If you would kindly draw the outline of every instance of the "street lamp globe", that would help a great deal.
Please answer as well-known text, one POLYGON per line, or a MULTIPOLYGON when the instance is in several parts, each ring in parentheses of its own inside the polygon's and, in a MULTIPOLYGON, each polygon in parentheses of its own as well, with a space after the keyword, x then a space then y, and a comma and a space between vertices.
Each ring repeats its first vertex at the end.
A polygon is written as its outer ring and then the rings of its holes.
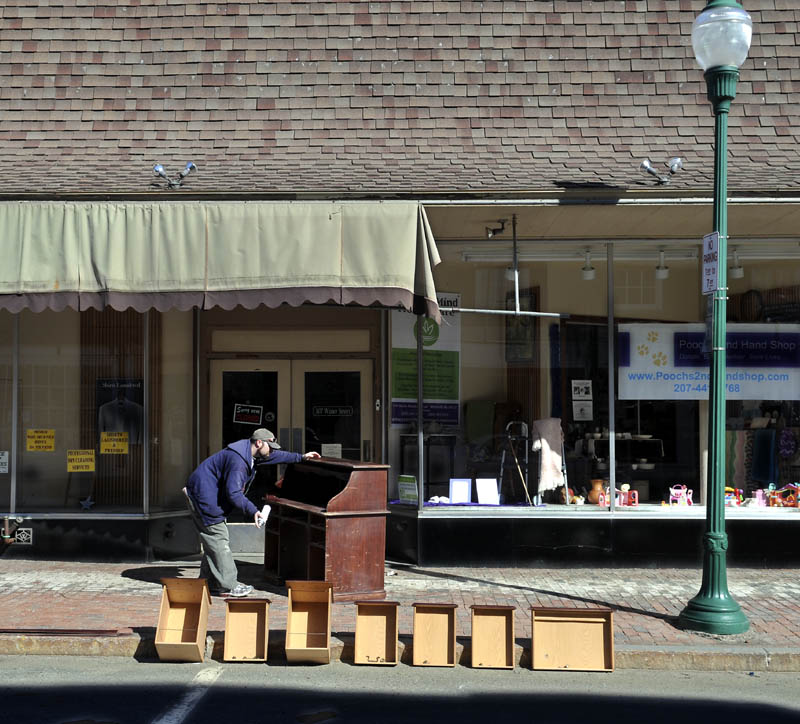
POLYGON ((752 39, 752 18, 739 4, 729 0, 727 2, 711 3, 694 21, 692 29, 692 46, 697 61, 704 72, 710 68, 725 66, 741 67, 747 57, 752 39))

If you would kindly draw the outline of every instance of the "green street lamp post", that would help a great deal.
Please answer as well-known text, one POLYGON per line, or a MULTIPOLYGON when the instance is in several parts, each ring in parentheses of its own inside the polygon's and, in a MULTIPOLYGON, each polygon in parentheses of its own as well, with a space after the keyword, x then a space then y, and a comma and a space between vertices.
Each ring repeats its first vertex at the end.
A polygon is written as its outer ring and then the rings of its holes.
POLYGON ((749 15, 736 0, 711 0, 695 21, 692 30, 692 43, 696 59, 703 70, 707 85, 707 93, 715 118, 715 148, 713 213, 714 231, 719 234, 717 283, 712 299, 712 325, 710 357, 709 419, 709 443, 703 573, 701 589, 680 614, 679 621, 687 629, 716 634, 734 634, 746 631, 750 624, 741 609, 729 593, 727 584, 726 559, 728 542, 725 527, 724 497, 725 477, 726 331, 727 195, 727 130, 730 105, 735 96, 740 67, 748 55, 752 33, 752 23, 749 15))

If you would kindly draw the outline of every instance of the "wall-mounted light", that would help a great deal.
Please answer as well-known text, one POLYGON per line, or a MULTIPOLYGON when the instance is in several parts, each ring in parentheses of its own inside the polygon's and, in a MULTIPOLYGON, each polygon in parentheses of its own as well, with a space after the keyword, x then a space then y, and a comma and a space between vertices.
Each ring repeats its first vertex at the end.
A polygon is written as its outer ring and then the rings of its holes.
POLYGON ((595 268, 591 264, 591 251, 587 248, 585 251, 585 261, 584 265, 581 270, 583 280, 588 281, 595 279, 595 268))
POLYGON ((656 279, 660 280, 664 280, 668 278, 670 272, 669 268, 665 263, 665 253, 664 249, 659 249, 659 259, 658 264, 655 270, 655 275, 656 279))
MULTIPOLYGON (((186 163, 185 167, 179 174, 177 179, 171 179, 167 174, 162 164, 158 163, 154 165, 153 170, 154 174, 164 179, 167 183, 167 188, 174 189, 180 188, 184 179, 193 171, 198 167, 191 161, 186 163)), ((156 186, 159 184, 153 184, 156 186)))
POLYGON ((733 266, 729 267, 728 273, 729 277, 733 279, 740 279, 744 277, 744 270, 740 263, 739 258, 738 249, 734 249, 733 254, 733 266))
POLYGON ((647 158, 641 161, 639 169, 644 173, 655 177, 660 185, 666 185, 670 183, 670 177, 679 171, 683 168, 683 163, 681 157, 672 157, 665 163, 669 171, 669 175, 663 175, 656 170, 651 161, 647 158))
POLYGON ((506 219, 501 219, 496 222, 501 225, 498 227, 486 227, 486 234, 487 238, 492 238, 498 234, 502 233, 505 229, 506 219))

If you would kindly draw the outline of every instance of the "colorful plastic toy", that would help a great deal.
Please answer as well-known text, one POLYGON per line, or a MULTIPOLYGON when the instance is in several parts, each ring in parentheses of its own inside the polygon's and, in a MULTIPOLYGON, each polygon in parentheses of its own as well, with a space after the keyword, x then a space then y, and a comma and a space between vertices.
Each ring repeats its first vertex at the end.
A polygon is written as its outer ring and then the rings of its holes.
POLYGON ((670 487, 670 498, 669 505, 684 505, 689 506, 693 505, 692 497, 693 491, 683 484, 677 484, 670 487))
POLYGON ((798 507, 798 490, 800 490, 800 485, 797 483, 790 483, 780 489, 776 490, 769 490, 767 494, 768 502, 771 507, 798 507))
MULTIPOLYGON (((621 506, 634 507, 638 506, 638 491, 626 489, 616 490, 616 505, 621 506)), ((610 504, 610 489, 607 488, 599 494, 598 501, 598 506, 603 506, 608 507, 610 504)))
POLYGON ((743 504, 744 498, 743 490, 730 487, 725 487, 724 492, 724 502, 726 506, 740 506, 743 504))

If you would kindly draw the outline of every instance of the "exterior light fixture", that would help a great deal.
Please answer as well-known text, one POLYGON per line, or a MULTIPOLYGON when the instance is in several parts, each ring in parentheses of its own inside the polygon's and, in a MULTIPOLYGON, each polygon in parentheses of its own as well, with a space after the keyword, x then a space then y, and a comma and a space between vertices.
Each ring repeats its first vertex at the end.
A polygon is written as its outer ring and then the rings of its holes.
POLYGON ((594 280, 596 270, 591 264, 591 254, 590 249, 587 248, 585 251, 585 261, 584 265, 581 270, 583 280, 586 281, 594 280))
MULTIPOLYGON (((185 167, 179 174, 177 179, 170 178, 166 172, 162 164, 158 163, 154 165, 153 170, 154 174, 162 178, 166 181, 167 187, 171 189, 176 189, 181 187, 183 181, 191 172, 196 170, 196 165, 191 161, 186 163, 185 167)), ((157 186, 159 184, 153 184, 157 186)))
POLYGON ((666 185, 670 183, 670 177, 679 171, 683 168, 683 163, 681 157, 672 157, 666 164, 669 171, 668 175, 661 174, 653 165, 651 161, 647 158, 643 159, 640 164, 639 169, 644 173, 655 177, 660 185, 666 185))
POLYGON ((740 279, 744 277, 744 270, 740 263, 738 254, 738 250, 734 250, 733 255, 733 266, 730 267, 728 271, 730 278, 735 279, 740 279))
POLYGON ((664 280, 668 279, 670 271, 669 267, 665 265, 665 253, 664 249, 659 249, 659 261, 657 266, 655 270, 655 275, 656 279, 660 280, 664 280))
POLYGON ((735 96, 740 67, 747 57, 752 37, 752 19, 736 0, 711 0, 695 21, 692 30, 692 44, 697 62, 704 71, 708 99, 712 106, 715 123, 713 230, 718 236, 717 288, 711 292, 710 365, 708 416, 708 467, 706 497, 706 529, 703 539, 703 574, 700 592, 687 603, 679 617, 679 623, 686 629, 715 634, 737 634, 748 630, 749 622, 739 606, 728 591, 726 567, 728 540, 725 526, 724 487, 726 483, 725 437, 726 380, 727 218, 727 147, 728 113, 735 96))
POLYGON ((506 219, 501 219, 497 221, 501 226, 493 228, 491 227, 486 227, 486 234, 487 238, 491 238, 503 232, 505 228, 506 219))

